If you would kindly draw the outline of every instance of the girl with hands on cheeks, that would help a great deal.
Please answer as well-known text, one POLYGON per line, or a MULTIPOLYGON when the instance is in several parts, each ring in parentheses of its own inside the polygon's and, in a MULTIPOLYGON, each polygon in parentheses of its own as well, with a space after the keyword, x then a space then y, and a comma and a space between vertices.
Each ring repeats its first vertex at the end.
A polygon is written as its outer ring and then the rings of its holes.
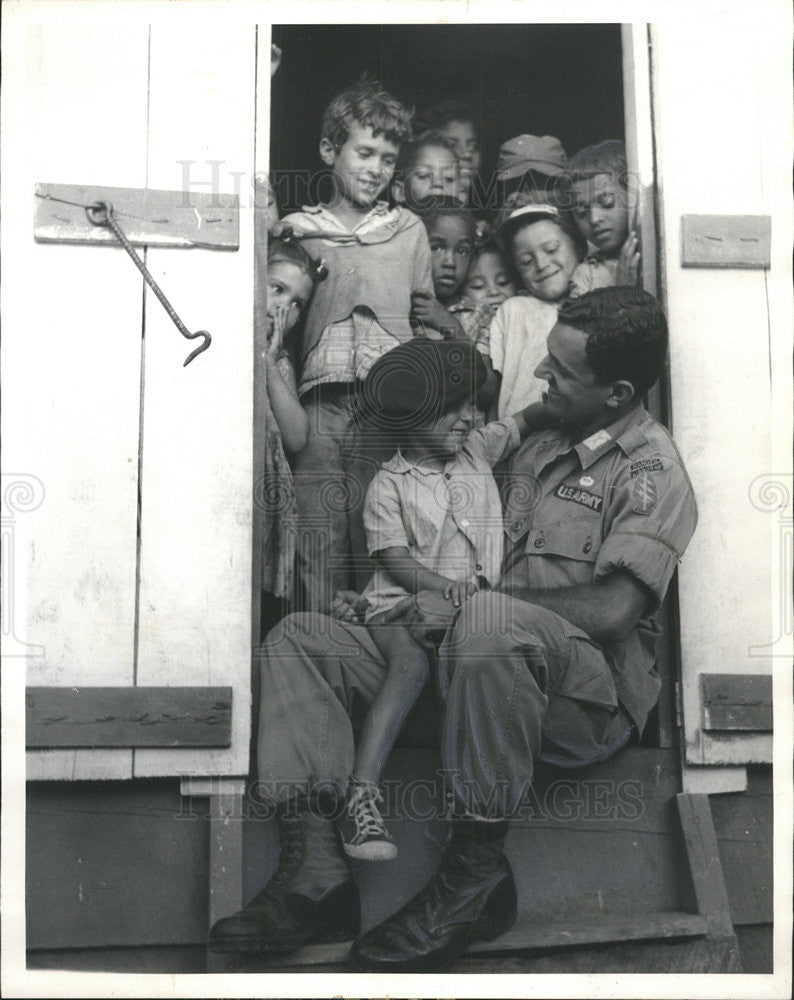
POLYGON ((316 285, 324 276, 324 265, 313 260, 298 244, 271 237, 267 243, 267 264, 266 295, 258 297, 256 305, 256 323, 259 328, 266 327, 266 340, 261 356, 266 392, 264 419, 264 476, 259 508, 262 520, 262 589, 281 599, 292 599, 297 521, 292 475, 286 454, 294 455, 305 446, 308 434, 308 418, 298 398, 295 370, 290 351, 289 335, 297 326, 310 300, 316 285))

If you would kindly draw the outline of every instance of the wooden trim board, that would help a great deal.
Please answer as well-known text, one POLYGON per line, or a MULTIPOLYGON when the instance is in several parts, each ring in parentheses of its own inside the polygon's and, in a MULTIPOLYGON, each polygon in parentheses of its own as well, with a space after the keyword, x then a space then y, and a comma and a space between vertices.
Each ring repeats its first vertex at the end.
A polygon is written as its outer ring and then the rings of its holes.
POLYGON ((136 188, 85 186, 40 183, 36 185, 34 235, 37 242, 60 243, 119 244, 110 228, 95 225, 89 221, 84 207, 98 200, 112 203, 114 216, 128 240, 135 245, 237 250, 239 246, 239 196, 228 194, 136 188))
POLYGON ((232 688, 226 687, 28 687, 26 693, 26 745, 30 748, 97 747, 226 747, 230 746, 232 688))
POLYGON ((702 674, 701 679, 703 714, 703 730, 731 731, 772 732, 772 674, 759 675, 749 674, 702 674))
MULTIPOLYGON (((707 931, 707 919, 697 914, 670 912, 624 916, 604 916, 597 921, 563 922, 544 925, 521 922, 496 940, 488 942, 478 941, 465 954, 478 954, 571 947, 583 945, 648 940, 686 938, 705 936, 707 931)), ((268 968, 321 965, 347 962, 352 941, 330 944, 310 945, 285 955, 278 965, 275 956, 270 958, 268 968)))

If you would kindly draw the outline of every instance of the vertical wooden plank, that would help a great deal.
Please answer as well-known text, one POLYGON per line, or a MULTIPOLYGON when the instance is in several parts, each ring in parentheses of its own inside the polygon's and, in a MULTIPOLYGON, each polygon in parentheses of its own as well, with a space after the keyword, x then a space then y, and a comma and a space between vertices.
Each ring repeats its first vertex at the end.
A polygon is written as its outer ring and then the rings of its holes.
POLYGON ((772 668, 772 656, 754 654, 752 647, 769 641, 774 608, 769 566, 773 564, 769 512, 760 509, 752 485, 771 470, 771 387, 777 377, 769 347, 777 329, 791 330, 790 307, 774 310, 775 273, 790 291, 790 264, 774 257, 771 272, 681 268, 681 217, 695 206, 701 214, 770 214, 780 198, 790 198, 790 177, 764 128, 764 108, 774 105, 775 86, 781 83, 768 53, 774 50, 773 25, 736 8, 737 19, 712 19, 708 25, 709 46, 703 49, 703 20, 662 20, 655 27, 653 83, 659 168, 663 183, 660 202, 665 289, 670 331, 670 361, 674 435, 693 485, 699 508, 699 523, 678 574, 682 674, 681 691, 686 763, 693 765, 742 763, 753 757, 745 737, 738 735, 721 744, 703 736, 700 673, 768 673, 772 668), (743 140, 731 157, 730 185, 715 185, 708 171, 689 170, 687 164, 711 161, 740 109, 751 106, 754 111, 743 116, 743 140), (725 525, 741 525, 739 548, 729 543, 725 525), (737 402, 748 416, 737 420, 737 402))
POLYGON ((656 239, 654 213, 655 170, 652 128, 652 114, 647 23, 621 25, 623 60, 624 110, 626 152, 629 175, 629 217, 640 232, 642 257, 641 266, 643 288, 653 294, 657 292, 656 267, 656 239))
MULTIPOLYGON (((210 817, 209 886, 209 911, 208 930, 219 918, 231 915, 242 907, 243 825, 243 809, 245 785, 244 781, 222 781, 209 797, 210 817)), ((207 972, 221 972, 234 968, 234 956, 211 953, 207 951, 207 972)))
POLYGON ((253 417, 254 421, 253 460, 254 506, 252 579, 252 645, 259 646, 263 628, 261 599, 263 520, 258 508, 265 471, 265 415, 269 410, 267 398, 267 383, 264 359, 267 332, 266 319, 267 297, 267 197, 266 184, 269 168, 270 119, 270 53, 272 37, 270 25, 260 23, 257 27, 257 70, 255 142, 255 203, 254 224, 255 259, 254 290, 255 301, 254 324, 254 378, 253 417))
POLYGON ((149 267, 187 326, 212 333, 212 347, 184 369, 183 362, 196 343, 184 339, 152 296, 147 297, 140 573, 140 612, 137 684, 232 685, 232 747, 227 750, 135 751, 135 776, 166 774, 247 774, 250 726, 253 373, 253 214, 250 208, 254 149, 255 33, 253 25, 239 25, 216 17, 153 25, 151 39, 149 182, 152 187, 204 190, 214 185, 225 202, 238 186, 242 196, 239 252, 151 250, 149 267))
POLYGON ((730 908, 708 795, 680 793, 676 798, 697 912, 707 919, 710 937, 729 936, 733 934, 730 908))
MULTIPOLYGON (((659 280, 660 256, 656 220, 656 186, 659 181, 655 161, 649 25, 642 23, 621 25, 623 66, 625 141, 629 179, 629 216, 640 235, 642 288, 664 300, 663 289, 659 280)), ((654 746, 672 746, 675 713, 673 696, 678 652, 677 617, 671 604, 676 598, 671 594, 660 611, 659 619, 663 632, 658 654, 658 667, 662 681, 653 737, 654 746)), ((647 406, 652 415, 670 426, 669 373, 666 366, 657 384, 647 393, 647 406)))
MULTIPOLYGON (((27 131, 15 136, 14 155, 22 179, 4 231, 4 247, 15 251, 4 255, 4 367, 25 396, 10 398, 16 428, 5 444, 16 468, 36 474, 45 488, 43 503, 27 516, 25 551, 17 554, 27 560, 26 641, 43 646, 43 656, 29 661, 28 683, 41 685, 132 684, 133 668, 142 282, 123 252, 110 247, 43 246, 33 242, 34 186, 36 180, 143 187, 145 180, 148 32, 145 25, 110 26, 64 20, 26 27, 26 76, 24 92, 27 131)), ((32 752, 28 758, 28 778, 95 778, 131 776, 130 751, 77 751, 32 752)))

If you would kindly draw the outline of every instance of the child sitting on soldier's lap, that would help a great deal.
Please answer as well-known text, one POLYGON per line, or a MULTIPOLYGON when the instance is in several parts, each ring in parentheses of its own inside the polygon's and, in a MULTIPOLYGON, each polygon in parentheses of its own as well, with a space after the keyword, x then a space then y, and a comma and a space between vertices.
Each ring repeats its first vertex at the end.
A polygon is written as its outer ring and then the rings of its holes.
POLYGON ((465 202, 471 203, 472 188, 481 164, 481 153, 477 125, 478 117, 473 108, 464 102, 455 100, 449 100, 428 107, 417 114, 417 127, 437 132, 446 139, 457 155, 460 164, 461 186, 461 196, 465 202))
POLYGON ((497 585, 501 568, 503 527, 500 498, 491 468, 515 449, 530 430, 549 425, 542 404, 472 432, 473 398, 487 374, 481 358, 470 342, 416 338, 378 359, 361 393, 361 419, 376 427, 395 452, 372 480, 367 493, 364 516, 369 551, 376 563, 376 571, 361 597, 369 603, 364 615, 373 641, 389 667, 386 680, 371 705, 357 747, 348 793, 345 849, 348 855, 373 861, 392 859, 398 852, 377 807, 383 800, 377 784, 389 753, 409 711, 423 687, 429 674, 428 653, 401 622, 421 590, 423 607, 431 600, 438 630, 442 635, 465 600, 477 590, 497 585))
MULTIPOLYGON (((410 210, 379 200, 391 181, 402 144, 411 137, 411 112, 373 81, 364 80, 335 97, 323 114, 319 155, 331 171, 332 197, 326 202, 286 216, 279 230, 302 241, 310 252, 326 259, 330 278, 317 290, 307 314, 302 345, 299 393, 309 419, 309 440, 294 462, 295 488, 302 529, 298 543, 298 567, 306 608, 327 611, 335 592, 359 585, 353 542, 365 486, 352 479, 342 451, 350 429, 354 390, 379 355, 414 336, 409 319, 412 293, 432 290, 429 249, 424 228, 410 210)), ((366 470, 358 469, 354 475, 367 481, 366 470)))
POLYGON ((571 295, 577 296, 597 288, 619 285, 638 285, 640 255, 637 235, 629 229, 627 168, 624 144, 617 140, 609 140, 582 149, 569 160, 569 170, 573 185, 572 198, 574 218, 582 234, 595 248, 595 252, 582 263, 574 274, 571 295))
POLYGON ((586 250, 586 242, 574 224, 563 212, 551 205, 529 205, 514 210, 503 224, 499 234, 529 295, 519 295, 506 301, 498 308, 490 327, 490 358, 499 383, 495 414, 499 419, 540 399, 546 383, 533 374, 546 349, 546 338, 556 321, 558 308, 569 296, 572 277, 586 250))
POLYGON ((415 140, 404 144, 398 159, 391 191, 395 202, 402 204, 415 211, 422 203, 439 198, 453 198, 459 205, 465 201, 461 186, 460 162, 452 145, 439 131, 422 132, 415 140))

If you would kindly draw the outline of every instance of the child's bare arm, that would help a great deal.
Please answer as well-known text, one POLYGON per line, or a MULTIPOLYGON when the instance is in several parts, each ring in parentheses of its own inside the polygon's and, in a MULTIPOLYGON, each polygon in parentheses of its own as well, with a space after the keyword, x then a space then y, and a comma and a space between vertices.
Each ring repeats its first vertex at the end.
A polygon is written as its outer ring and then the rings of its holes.
POLYGON ((274 319, 274 329, 265 351, 265 359, 268 395, 271 408, 280 432, 285 451, 290 454, 296 454, 306 445, 309 429, 308 418, 298 399, 294 379, 286 381, 278 365, 278 358, 284 334, 286 319, 286 311, 284 307, 278 307, 274 319))
POLYGON ((432 327, 451 339, 460 339, 469 340, 460 323, 435 297, 426 292, 413 292, 412 297, 412 303, 411 316, 421 324, 432 327))
POLYGON ((478 589, 474 584, 454 581, 426 568, 409 554, 408 548, 395 546, 382 550, 375 554, 376 559, 397 583, 410 593, 417 593, 423 590, 429 590, 440 594, 451 601, 454 607, 459 607, 463 600, 478 589))
POLYGON ((477 392, 477 403, 479 408, 489 414, 488 419, 495 419, 495 416, 490 418, 491 407, 496 405, 500 383, 500 376, 494 370, 488 357, 482 356, 487 372, 486 380, 477 392))
POLYGON ((281 63, 282 55, 281 49, 277 45, 273 44, 271 46, 271 63, 270 74, 271 78, 275 75, 281 63))
POLYGON ((640 258, 639 242, 636 233, 631 231, 619 253, 615 284, 619 286, 634 286, 638 285, 640 258))
POLYGON ((494 378, 493 395, 490 404, 486 413, 486 422, 491 422, 498 419, 498 404, 501 387, 502 379, 501 373, 492 368, 494 378))
POLYGON ((551 417, 543 403, 537 402, 512 415, 518 426, 520 437, 522 441, 531 433, 558 425, 558 421, 551 417))

